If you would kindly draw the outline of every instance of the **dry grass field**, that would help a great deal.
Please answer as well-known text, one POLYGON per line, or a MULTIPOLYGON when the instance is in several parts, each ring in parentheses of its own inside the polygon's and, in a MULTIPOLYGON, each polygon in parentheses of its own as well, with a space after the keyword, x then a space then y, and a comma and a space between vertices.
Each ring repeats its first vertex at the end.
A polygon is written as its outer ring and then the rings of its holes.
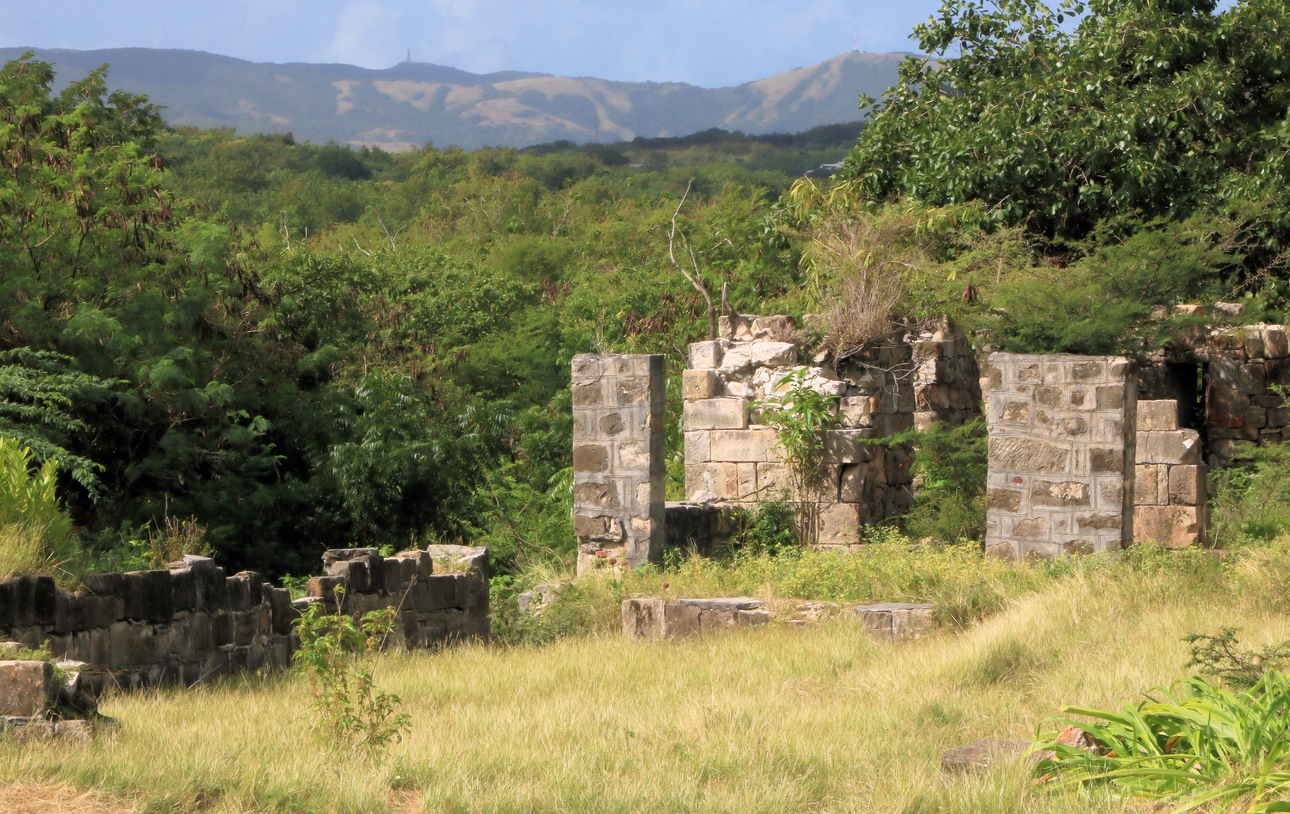
POLYGON ((111 698, 104 710, 123 724, 118 732, 89 745, 0 746, 0 783, 43 784, 37 788, 90 791, 96 796, 66 810, 380 812, 644 812, 1065 812, 1155 810, 1140 803, 1057 794, 1028 780, 1019 766, 965 778, 948 778, 938 769, 941 752, 985 736, 1032 738, 1039 723, 1065 703, 1110 707, 1137 700, 1143 690, 1185 675, 1188 632, 1238 626, 1250 646, 1290 638, 1290 617, 1279 609, 1284 570, 1281 555, 1221 566, 1080 569, 1012 600, 1003 611, 977 624, 910 642, 875 642, 856 624, 841 619, 809 627, 778 625, 690 641, 639 643, 604 634, 565 639, 541 648, 468 646, 431 654, 390 655, 381 665, 380 682, 402 696, 415 724, 410 736, 375 761, 329 745, 311 731, 308 684, 293 675, 111 698))

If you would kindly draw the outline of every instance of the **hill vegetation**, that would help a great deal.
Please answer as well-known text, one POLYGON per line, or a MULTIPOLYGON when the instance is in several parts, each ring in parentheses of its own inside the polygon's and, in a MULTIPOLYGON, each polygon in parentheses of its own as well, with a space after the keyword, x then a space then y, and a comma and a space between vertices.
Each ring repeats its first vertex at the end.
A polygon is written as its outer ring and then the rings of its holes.
MULTIPOLYGON (((203 128, 232 127, 242 134, 290 132, 301 141, 375 147, 398 153, 431 143, 470 150, 484 145, 518 147, 564 139, 580 143, 609 143, 688 134, 715 127, 752 133, 796 133, 813 127, 860 120, 857 99, 863 94, 879 94, 896 82, 900 54, 845 53, 817 64, 734 87, 709 89, 676 82, 624 82, 507 71, 481 75, 433 64, 405 62, 381 71, 342 65, 256 63, 195 51, 130 48, 93 51, 34 49, 35 57, 56 66, 59 88, 107 63, 113 67, 109 87, 147 96, 164 107, 170 124, 203 128)), ((0 61, 20 58, 26 48, 0 48, 0 61)))
MULTIPOLYGON (((839 181, 793 179, 858 136, 849 125, 781 137, 708 131, 677 139, 636 139, 613 147, 554 142, 525 149, 420 149, 400 154, 217 129, 167 128, 144 97, 110 91, 100 70, 54 94, 53 68, 31 59, 9 63, 0 76, 5 172, 0 313, 6 359, 4 431, 62 467, 65 498, 89 550, 103 564, 137 563, 170 517, 190 520, 223 561, 277 575, 308 572, 323 548, 355 543, 399 547, 441 538, 490 543, 506 571, 570 554, 568 359, 580 351, 660 351, 679 369, 687 343, 707 335, 706 305, 669 259, 666 229, 673 216, 694 248, 709 291, 726 290, 739 311, 796 315, 872 307, 864 286, 883 284, 900 312, 922 318, 946 314, 1007 350, 1144 353, 1179 327, 1152 317, 1152 306, 1196 299, 1242 298, 1245 320, 1282 319, 1290 289, 1282 262, 1286 215, 1285 72, 1271 43, 1283 2, 1251 0, 1219 13, 1201 4, 1149 9, 1134 0, 1107 0, 1069 32, 1053 13, 1007 3, 989 14, 951 1, 942 20, 918 29, 929 54, 958 41, 962 56, 946 63, 913 59, 854 147, 839 181), (1104 121, 1081 124, 1095 100, 1060 108, 1075 77, 1072 66, 1126 99, 1103 114, 1123 123, 1113 142, 1104 121), (1208 107, 1158 117, 1200 97, 1225 100, 1216 128, 1201 125, 1208 107), (1163 31, 1099 61, 1118 31, 1163 31), (1263 58, 1229 59, 1229 42, 1263 58)), ((672 492, 683 479, 678 421, 671 417, 672 492)), ((914 513, 924 534, 941 527, 926 507, 914 513)), ((940 494, 935 506, 977 505, 940 494)), ((952 528, 981 527, 966 514, 952 528)))

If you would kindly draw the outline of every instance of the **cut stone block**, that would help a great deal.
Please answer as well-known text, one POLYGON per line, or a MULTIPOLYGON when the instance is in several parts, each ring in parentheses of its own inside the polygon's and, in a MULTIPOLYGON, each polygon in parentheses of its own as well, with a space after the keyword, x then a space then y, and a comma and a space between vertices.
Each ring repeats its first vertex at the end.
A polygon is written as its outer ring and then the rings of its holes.
POLYGON ((1147 464, 1135 466, 1134 503, 1138 505, 1159 505, 1168 502, 1167 466, 1162 464, 1147 464))
POLYGON ((689 465, 705 463, 711 461, 711 433, 707 431, 696 431, 694 432, 684 432, 684 439, 685 463, 689 465))
POLYGON ((1177 400, 1146 400, 1138 402, 1137 419, 1137 431, 1174 431, 1178 429, 1178 409, 1177 400))
POLYGON ((0 661, 0 716, 34 716, 55 700, 58 687, 54 683, 53 665, 45 661, 0 661))
POLYGON ((1262 330, 1262 336, 1266 358, 1275 359, 1281 359, 1290 356, 1290 345, 1285 328, 1281 326, 1270 326, 1262 330))
POLYGON ((1169 505, 1171 506, 1135 506, 1134 517, 1134 539, 1139 542, 1156 542, 1170 548, 1179 548, 1199 544, 1203 539, 1203 530, 1201 522, 1203 515, 1200 509, 1195 506, 1169 505))
POLYGON ((832 504, 817 504, 817 544, 824 546, 854 545, 860 543, 860 509, 857 503, 834 503, 832 504))
POLYGON ((702 369, 713 370, 718 368, 722 365, 725 343, 720 340, 692 343, 689 347, 689 368, 694 369, 702 369))
POLYGON ((1163 464, 1196 464, 1200 462, 1200 444, 1198 432, 1192 430, 1178 430, 1170 432, 1138 432, 1137 439, 1136 461, 1140 464, 1154 463, 1163 464))
POLYGON ((1201 506, 1207 502, 1207 472, 1204 464, 1198 465, 1176 465, 1169 468, 1168 475, 1168 503, 1191 506, 1201 506))
MULTIPOLYGON (((785 367, 795 364, 797 360, 796 346, 790 343, 767 340, 755 340, 750 342, 734 344, 725 350, 720 365, 720 370, 725 373, 737 373, 753 367, 785 367)), ((691 367, 699 367, 692 364, 691 367)))
POLYGON ((720 395, 721 385, 721 380, 715 371, 706 369, 690 369, 682 372, 682 391, 684 400, 698 400, 714 398, 720 395))
POLYGON ((747 430, 721 430, 712 433, 711 444, 711 456, 713 461, 746 462, 769 462, 778 460, 777 436, 774 430, 766 429, 747 430))
POLYGON ((744 429, 748 427, 748 402, 741 398, 716 398, 699 401, 686 401, 684 405, 684 427, 686 431, 731 429, 744 429))

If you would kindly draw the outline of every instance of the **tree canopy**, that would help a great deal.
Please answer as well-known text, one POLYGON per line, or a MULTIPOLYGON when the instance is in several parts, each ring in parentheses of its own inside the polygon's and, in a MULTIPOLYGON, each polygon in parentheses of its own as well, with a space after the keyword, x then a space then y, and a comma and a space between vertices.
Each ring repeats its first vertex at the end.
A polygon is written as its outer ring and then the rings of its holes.
POLYGON ((900 81, 880 102, 866 98, 874 116, 848 159, 844 174, 872 199, 907 196, 937 205, 984 201, 989 217, 1000 223, 1025 225, 1033 233, 1060 240, 1082 239, 1097 226, 1123 219, 1184 218, 1200 210, 1225 211, 1253 203, 1260 207, 1266 247, 1280 248, 1290 232, 1290 6, 1285 0, 1242 0, 1221 11, 1209 0, 1065 0, 1054 10, 1039 0, 946 0, 939 14, 914 30, 926 57, 910 57, 901 68, 900 81))

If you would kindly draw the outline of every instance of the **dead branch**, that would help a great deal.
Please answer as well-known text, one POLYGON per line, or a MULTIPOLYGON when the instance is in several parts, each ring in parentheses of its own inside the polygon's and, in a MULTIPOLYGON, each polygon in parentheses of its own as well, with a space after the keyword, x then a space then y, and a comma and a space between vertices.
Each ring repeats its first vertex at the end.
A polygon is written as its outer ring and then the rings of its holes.
POLYGON ((717 316, 712 297, 702 279, 695 254, 683 232, 679 235, 688 254, 693 273, 677 260, 675 252, 675 241, 677 234, 677 219, 691 191, 693 179, 690 179, 686 190, 671 219, 671 227, 669 235, 669 256, 671 261, 705 300, 709 326, 709 340, 718 339, 717 316))

